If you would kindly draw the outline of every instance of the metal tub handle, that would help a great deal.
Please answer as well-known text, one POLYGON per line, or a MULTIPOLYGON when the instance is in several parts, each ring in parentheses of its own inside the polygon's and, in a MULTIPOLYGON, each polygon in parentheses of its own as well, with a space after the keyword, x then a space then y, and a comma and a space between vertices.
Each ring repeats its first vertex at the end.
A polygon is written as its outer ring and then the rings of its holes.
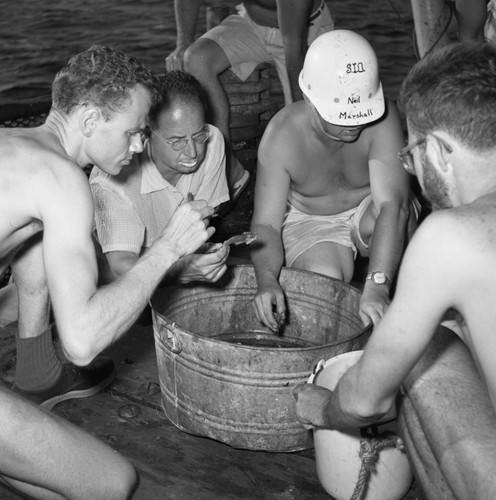
POLYGON ((167 348, 172 352, 176 354, 180 353, 182 351, 182 347, 181 343, 179 339, 179 330, 175 327, 175 323, 167 326, 163 325, 160 326, 163 341, 167 348), (167 335, 162 335, 165 333, 167 335))

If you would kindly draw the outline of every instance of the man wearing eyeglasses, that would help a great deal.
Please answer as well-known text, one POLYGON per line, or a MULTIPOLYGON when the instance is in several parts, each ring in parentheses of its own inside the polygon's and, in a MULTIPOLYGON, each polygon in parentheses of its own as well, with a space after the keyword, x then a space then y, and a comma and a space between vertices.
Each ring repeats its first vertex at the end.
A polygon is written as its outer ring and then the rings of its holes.
POLYGON ((236 14, 230 15, 195 41, 200 10, 202 0, 174 0, 177 29, 177 47, 166 59, 167 71, 181 69, 192 73, 207 91, 212 121, 222 132, 226 140, 227 174, 233 205, 248 184, 250 176, 232 150, 229 126, 229 99, 218 76, 229 68, 242 82, 246 80, 258 64, 265 62, 274 62, 282 88, 286 104, 302 98, 298 83, 298 77, 308 45, 319 35, 334 28, 334 22, 325 0, 245 0, 236 6, 236 14))
POLYGON ((406 167, 417 175, 425 197, 430 201, 434 210, 419 227, 406 250, 401 266, 395 296, 384 317, 374 330, 359 361, 346 372, 333 392, 307 384, 295 389, 298 416, 304 424, 339 429, 364 426, 381 418, 393 407, 398 390, 431 341, 447 335, 447 331, 438 328, 448 310, 456 323, 455 330, 468 349, 454 350, 455 344, 464 347, 455 336, 446 349, 439 349, 431 366, 422 375, 424 382, 417 390, 423 401, 428 401, 426 412, 431 416, 420 423, 426 434, 439 425, 424 449, 418 448, 420 457, 434 454, 429 478, 435 463, 450 480, 456 498, 493 498, 496 486, 493 473, 496 448, 494 440, 496 397, 496 338, 495 334, 496 314, 496 142, 496 49, 489 44, 468 43, 452 44, 429 55, 415 65, 404 82, 400 101, 407 117, 410 144, 399 153, 406 167), (475 479, 477 462, 488 473, 475 479), (461 356, 450 353, 469 352, 465 365, 460 363, 461 356))
MULTIPOLYGON (((187 72, 173 71, 157 80, 157 101, 150 111, 148 132, 149 141, 144 151, 134 157, 130 165, 117 176, 110 176, 95 166, 89 179, 95 204, 95 218, 98 241, 105 256, 100 269, 102 281, 110 281, 126 273, 159 236, 178 207, 189 199, 206 200, 209 206, 216 207, 229 200, 225 169, 225 153, 222 135, 216 127, 205 122, 205 103, 202 89, 198 81, 187 72)), ((167 282, 217 281, 226 271, 227 247, 221 245, 214 253, 192 254, 180 260, 167 274, 167 282)))
POLYGON ((385 99, 379 77, 377 58, 370 44, 360 35, 348 30, 334 30, 322 35, 314 41, 308 50, 299 80, 304 100, 286 106, 270 121, 259 147, 254 209, 250 229, 258 234, 258 245, 251 253, 259 287, 253 302, 257 318, 271 329, 278 330, 278 318, 284 318, 286 300, 277 279, 282 265, 320 273, 347 282, 353 278, 355 259, 358 253, 369 259, 368 272, 360 302, 360 315, 364 324, 379 322, 389 303, 391 287, 406 243, 416 224, 416 208, 411 201, 410 178, 397 158, 397 151, 404 144, 403 132, 398 111, 394 103, 385 99))

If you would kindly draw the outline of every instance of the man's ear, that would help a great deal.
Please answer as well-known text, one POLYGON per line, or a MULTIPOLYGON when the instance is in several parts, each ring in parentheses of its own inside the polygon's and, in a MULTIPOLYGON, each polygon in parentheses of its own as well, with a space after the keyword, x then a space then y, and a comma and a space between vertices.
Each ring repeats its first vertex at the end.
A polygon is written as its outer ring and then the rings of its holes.
POLYGON ((103 119, 100 109, 94 106, 87 106, 83 108, 80 117, 80 127, 82 132, 86 137, 90 137, 94 132, 97 126, 99 121, 103 119))
POLYGON ((426 154, 432 155, 431 159, 436 160, 432 163, 442 172, 445 173, 452 168, 452 158, 453 148, 450 139, 442 137, 437 134, 429 133, 426 138, 426 154))

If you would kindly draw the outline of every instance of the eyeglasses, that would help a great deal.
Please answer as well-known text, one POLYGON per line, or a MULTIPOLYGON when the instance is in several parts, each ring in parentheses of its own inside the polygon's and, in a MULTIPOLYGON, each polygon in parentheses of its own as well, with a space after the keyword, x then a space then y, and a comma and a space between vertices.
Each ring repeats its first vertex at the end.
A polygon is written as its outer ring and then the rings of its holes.
POLYGON ((191 139, 185 137, 177 139, 167 139, 158 134, 158 133, 149 127, 148 126, 149 131, 171 146, 174 151, 180 151, 184 149, 187 145, 190 140, 191 140, 197 144, 203 144, 207 142, 209 138, 210 132, 208 125, 204 125, 204 129, 191 136, 191 139))
MULTIPOLYGON (((418 146, 427 140, 426 137, 419 139, 408 145, 400 151, 397 155, 398 159, 402 162, 402 164, 406 171, 412 175, 416 175, 416 172, 414 164, 413 156, 411 152, 414 148, 418 146)), ((439 142, 440 144, 449 154, 453 153, 453 148, 443 139, 437 135, 433 134, 430 134, 432 138, 439 142)))
POLYGON ((408 145, 400 151, 397 155, 398 159, 401 161, 404 168, 408 173, 412 175, 416 175, 413 156, 411 152, 414 148, 426 141, 426 137, 419 139, 408 145))

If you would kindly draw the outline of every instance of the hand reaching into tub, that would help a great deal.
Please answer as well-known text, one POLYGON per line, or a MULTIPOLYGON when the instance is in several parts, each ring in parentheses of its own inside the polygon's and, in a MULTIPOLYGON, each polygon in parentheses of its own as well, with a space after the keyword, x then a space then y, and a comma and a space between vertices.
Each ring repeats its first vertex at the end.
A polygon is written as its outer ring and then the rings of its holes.
POLYGON ((256 317, 260 321, 266 326, 277 333, 285 319, 286 310, 284 293, 277 280, 267 280, 259 279, 257 291, 252 303, 256 317))

